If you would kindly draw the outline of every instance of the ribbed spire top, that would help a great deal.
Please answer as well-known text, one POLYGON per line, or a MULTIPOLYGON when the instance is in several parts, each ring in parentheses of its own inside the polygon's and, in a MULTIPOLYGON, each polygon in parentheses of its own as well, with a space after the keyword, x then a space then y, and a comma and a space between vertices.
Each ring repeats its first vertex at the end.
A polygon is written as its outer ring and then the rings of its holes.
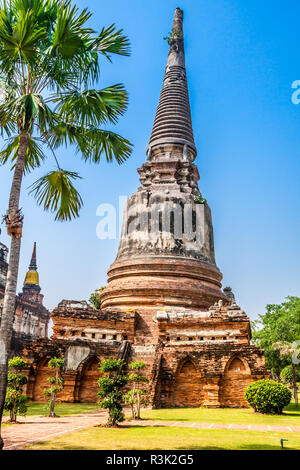
POLYGON ((196 154, 193 133, 187 83, 185 65, 183 31, 183 12, 180 8, 176 8, 174 16, 172 31, 168 40, 170 47, 163 85, 148 148, 152 148, 157 145, 170 144, 180 144, 187 145, 194 157, 196 154))
POLYGON ((29 270, 37 270, 36 252, 36 242, 34 242, 33 250, 31 260, 29 267, 29 270))

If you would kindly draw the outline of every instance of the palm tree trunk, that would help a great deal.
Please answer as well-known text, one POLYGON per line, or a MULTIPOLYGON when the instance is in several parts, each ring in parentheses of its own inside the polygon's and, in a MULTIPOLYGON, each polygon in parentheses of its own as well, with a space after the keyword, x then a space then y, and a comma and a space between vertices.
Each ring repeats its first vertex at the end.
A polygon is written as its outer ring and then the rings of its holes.
MULTIPOLYGON (((6 286, 4 297, 0 333, 0 451, 3 447, 3 441, 1 437, 1 424, 7 384, 8 361, 11 351, 11 345, 15 308, 15 301, 17 286, 20 253, 21 241, 21 233, 10 232, 11 238, 10 252, 6 286)), ((7 215, 7 220, 11 220, 19 215, 19 200, 28 144, 28 136, 25 132, 20 135, 20 143, 18 151, 18 156, 15 169, 10 193, 9 204, 7 215)))

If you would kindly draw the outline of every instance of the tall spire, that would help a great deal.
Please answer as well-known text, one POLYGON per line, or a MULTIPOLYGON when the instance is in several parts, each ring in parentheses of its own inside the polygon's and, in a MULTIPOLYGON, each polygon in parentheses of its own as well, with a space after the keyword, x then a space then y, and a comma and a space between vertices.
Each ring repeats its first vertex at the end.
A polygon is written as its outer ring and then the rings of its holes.
POLYGON ((35 270, 35 271, 37 270, 36 253, 36 242, 34 242, 34 244, 31 260, 29 267, 29 270, 35 270))
POLYGON ((39 287, 39 275, 37 271, 36 252, 36 242, 34 242, 33 250, 30 263, 29 265, 29 269, 26 274, 26 276, 24 282, 24 287, 28 287, 37 286, 39 287))
POLYGON ((212 220, 209 206, 201 194, 198 187, 199 173, 193 161, 196 155, 192 127, 185 67, 182 23, 184 14, 178 7, 175 12, 172 30, 169 40, 170 48, 164 80, 152 133, 147 151, 147 161, 138 169, 141 185, 136 192, 129 197, 126 204, 122 228, 122 234, 116 259, 108 271, 108 285, 101 294, 101 308, 105 311, 126 311, 130 308, 136 308, 141 319, 140 328, 142 341, 146 341, 144 333, 148 329, 157 337, 157 324, 153 319, 159 306, 179 312, 207 309, 221 299, 226 303, 230 302, 221 289, 222 275, 216 265, 215 258, 212 220))
POLYGON ((169 52, 163 85, 151 135, 148 148, 147 153, 156 146, 161 146, 167 144, 178 144, 187 145, 192 161, 196 155, 196 150, 194 141, 186 75, 184 50, 183 29, 183 11, 177 7, 174 16, 172 30, 168 40, 170 45, 169 52))

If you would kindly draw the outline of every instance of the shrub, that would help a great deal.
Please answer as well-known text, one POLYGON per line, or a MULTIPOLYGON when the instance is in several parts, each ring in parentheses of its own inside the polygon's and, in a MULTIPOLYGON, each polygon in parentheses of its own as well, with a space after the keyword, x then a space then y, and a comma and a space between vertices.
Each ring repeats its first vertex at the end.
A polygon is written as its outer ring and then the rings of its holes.
POLYGON ((10 414, 10 422, 17 422, 17 415, 26 415, 27 410, 27 406, 26 404, 28 400, 27 396, 23 395, 23 387, 27 382, 27 378, 22 373, 23 369, 25 369, 28 363, 20 357, 17 356, 11 359, 8 364, 9 369, 8 374, 8 383, 5 400, 4 407, 5 410, 9 410, 10 414))
POLYGON ((114 359, 111 357, 101 363, 100 370, 107 375, 102 376, 98 381, 99 388, 98 395, 99 399, 98 403, 101 408, 108 409, 108 426, 115 426, 119 422, 121 422, 125 420, 122 403, 123 401, 122 389, 127 383, 127 378, 123 370, 125 363, 123 360, 114 359))
POLYGON ((49 403, 48 403, 47 407, 49 410, 49 417, 56 417, 55 410, 55 405, 57 394, 63 389, 64 385, 64 379, 62 376, 62 372, 64 365, 64 359, 57 357, 55 357, 50 359, 48 363, 48 367, 55 370, 55 376, 47 377, 47 381, 50 385, 46 388, 44 388, 44 394, 46 397, 50 397, 49 403))
MULTIPOLYGON (((283 383, 288 384, 292 384, 293 382, 293 369, 292 365, 289 365, 282 369, 282 370, 280 374, 280 378, 283 383)), ((299 368, 296 367, 296 381, 299 382, 300 382, 300 372, 299 368)))
POLYGON ((132 383, 132 389, 128 391, 124 397, 124 401, 131 406, 132 414, 132 419, 141 419, 140 412, 142 406, 147 406, 148 402, 147 397, 147 389, 141 388, 141 384, 149 382, 147 378, 143 376, 142 372, 146 365, 143 361, 134 361, 129 364, 128 368, 132 371, 127 377, 129 382, 132 383))
POLYGON ((291 391, 285 385, 269 380, 262 379, 249 385, 245 391, 245 398, 250 406, 257 412, 267 414, 281 414, 284 407, 290 403, 292 396, 291 391))

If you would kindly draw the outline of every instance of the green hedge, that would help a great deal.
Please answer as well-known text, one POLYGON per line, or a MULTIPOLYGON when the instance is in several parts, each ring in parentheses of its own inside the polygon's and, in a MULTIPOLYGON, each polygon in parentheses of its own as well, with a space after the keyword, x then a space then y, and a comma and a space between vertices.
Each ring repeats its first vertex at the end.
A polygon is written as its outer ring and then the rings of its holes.
POLYGON ((246 388, 245 393, 245 398, 249 405, 257 412, 267 414, 281 414, 284 407, 290 403, 292 396, 291 391, 285 385, 269 380, 262 379, 256 382, 252 383, 246 388))

